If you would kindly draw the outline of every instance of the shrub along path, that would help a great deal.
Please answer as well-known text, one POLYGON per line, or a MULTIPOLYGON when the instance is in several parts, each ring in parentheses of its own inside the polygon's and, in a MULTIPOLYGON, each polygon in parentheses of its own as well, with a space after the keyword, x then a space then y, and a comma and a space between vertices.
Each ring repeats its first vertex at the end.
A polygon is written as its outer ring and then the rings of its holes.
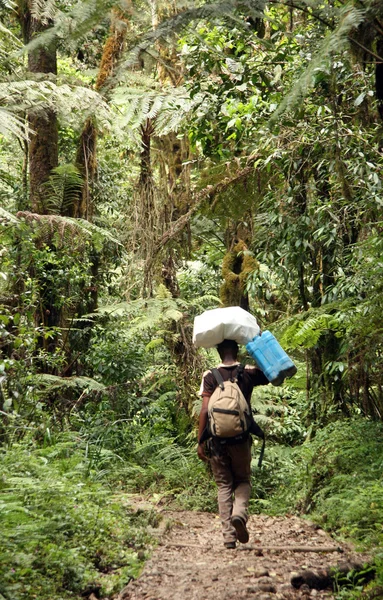
POLYGON ((158 545, 138 580, 130 582, 114 600, 204 600, 211 597, 220 600, 238 599, 279 600, 336 598, 331 589, 321 590, 313 589, 315 582, 309 572, 322 573, 322 582, 327 569, 341 563, 343 570, 349 571, 351 563, 362 563, 366 558, 356 553, 349 547, 342 545, 343 552, 328 551, 340 547, 330 536, 316 526, 295 516, 282 517, 252 516, 249 521, 250 541, 245 545, 240 544, 234 551, 225 549, 222 542, 219 518, 212 514, 196 512, 164 512, 162 517, 170 519, 171 527, 161 535, 158 545), (304 583, 298 590, 290 582, 303 583, 297 577, 304 573, 309 585, 304 583), (320 548, 328 550, 319 552, 320 548))

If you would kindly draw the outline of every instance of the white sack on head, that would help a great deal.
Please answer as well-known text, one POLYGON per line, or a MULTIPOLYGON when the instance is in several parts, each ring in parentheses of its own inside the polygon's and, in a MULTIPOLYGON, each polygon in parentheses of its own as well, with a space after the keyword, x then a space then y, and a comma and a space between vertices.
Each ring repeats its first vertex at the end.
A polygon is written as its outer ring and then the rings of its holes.
POLYGON ((230 339, 234 340, 239 344, 246 344, 254 338, 259 335, 260 329, 254 316, 240 307, 228 307, 206 311, 194 319, 193 340, 195 346, 199 347, 210 348, 214 347, 225 339, 230 339))

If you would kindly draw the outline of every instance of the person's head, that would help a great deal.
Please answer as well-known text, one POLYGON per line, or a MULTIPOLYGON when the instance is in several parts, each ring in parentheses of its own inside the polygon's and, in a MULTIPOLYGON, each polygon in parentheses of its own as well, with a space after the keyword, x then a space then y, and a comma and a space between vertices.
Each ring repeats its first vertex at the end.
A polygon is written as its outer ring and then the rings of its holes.
POLYGON ((221 360, 224 360, 228 358, 235 360, 237 359, 239 348, 237 342, 233 340, 228 339, 224 339, 221 343, 217 345, 217 350, 220 356, 221 360))

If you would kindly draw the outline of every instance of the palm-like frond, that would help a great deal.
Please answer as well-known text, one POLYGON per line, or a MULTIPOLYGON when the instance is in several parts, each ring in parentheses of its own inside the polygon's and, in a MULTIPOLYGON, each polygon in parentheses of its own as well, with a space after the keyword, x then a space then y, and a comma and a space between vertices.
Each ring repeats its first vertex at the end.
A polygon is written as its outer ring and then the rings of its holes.
MULTIPOLYGON (((175 88, 170 86, 166 88, 162 87, 153 89, 153 83, 150 89, 141 86, 137 87, 118 87, 112 97, 112 101, 119 109, 120 115, 119 120, 122 127, 129 127, 134 130, 137 129, 149 119, 153 121, 156 135, 165 135, 171 131, 176 131, 193 109, 203 104, 204 98, 202 94, 198 94, 192 99, 186 89, 181 86, 175 88)), ((207 105, 205 110, 208 111, 207 105)))
POLYGON ((88 239, 95 241, 104 240, 120 245, 119 240, 115 238, 111 232, 85 220, 55 215, 42 215, 25 211, 21 211, 17 213, 18 220, 12 223, 15 226, 19 226, 20 222, 33 223, 39 236, 46 241, 52 238, 53 234, 57 234, 57 239, 69 246, 82 247, 88 239))
POLYGON ((24 123, 18 115, 27 111, 30 113, 42 110, 52 110, 60 115, 70 123, 75 123, 87 116, 96 116, 101 126, 109 127, 111 119, 111 110, 100 94, 84 86, 65 83, 58 84, 44 75, 44 79, 38 80, 27 79, 18 81, 11 80, 0 82, 0 101, 3 106, 0 109, 0 126, 2 133, 25 138, 26 134, 24 123))
POLYGON ((38 20, 44 23, 46 23, 53 19, 57 11, 57 7, 56 0, 31 0, 30 5, 30 11, 33 18, 38 20))
POLYGON ((15 224, 19 224, 20 220, 14 215, 8 211, 0 207, 0 223, 2 222, 6 222, 15 224))
POLYGON ((5 109, 7 108, 0 107, 0 134, 7 138, 15 136, 21 139, 28 139, 28 135, 25 122, 20 118, 9 110, 5 109))
POLYGON ((103 391, 106 389, 104 385, 93 379, 88 377, 63 377, 47 374, 37 374, 28 378, 29 382, 37 387, 41 387, 45 391, 53 391, 65 389, 80 389, 84 391, 103 391))
POLYGON ((246 26, 244 20, 239 18, 239 14, 245 14, 254 18, 263 18, 266 0, 245 0, 239 4, 236 0, 224 0, 219 2, 207 3, 201 6, 194 6, 185 8, 173 16, 160 23, 155 30, 150 31, 142 38, 141 42, 132 49, 127 58, 122 64, 121 69, 129 68, 135 64, 140 54, 147 51, 158 39, 165 39, 196 21, 206 20, 211 21, 221 21, 225 20, 234 21, 239 25, 246 26))
MULTIPOLYGON (((113 0, 79 0, 72 5, 67 12, 57 9, 55 13, 54 25, 30 41, 24 48, 24 52, 30 52, 41 46, 49 46, 59 40, 64 40, 67 46, 74 47, 78 41, 90 32, 94 27, 105 19, 113 8, 118 8, 123 11, 126 6, 123 0, 119 1, 113 0)), ((40 5, 42 3, 37 0, 40 5)))
MULTIPOLYGON (((124 72, 128 68, 135 64, 139 55, 153 46, 154 42, 162 38, 166 38, 173 33, 178 31, 194 21, 204 19, 210 20, 225 19, 234 20, 240 24, 244 24, 243 20, 238 17, 239 12, 255 18, 262 17, 265 5, 265 0, 243 0, 240 4, 235 0, 224 0, 219 2, 208 3, 196 7, 193 2, 187 3, 185 9, 185 2, 178 2, 180 10, 172 17, 162 22, 155 30, 151 30, 144 36, 139 44, 135 46, 121 66, 120 72, 124 72)), ((124 1, 108 0, 80 0, 67 12, 58 10, 55 15, 55 24, 31 41, 25 48, 25 52, 29 52, 43 45, 46 46, 57 40, 65 40, 66 45, 73 45, 86 35, 109 14, 112 8, 119 8, 123 13, 127 6, 124 1)))
POLYGON ((47 207, 50 212, 61 214, 65 213, 68 207, 75 204, 82 188, 83 182, 82 178, 77 168, 72 164, 68 164, 59 166, 53 169, 48 181, 45 185, 48 195, 47 207))
POLYGON ((299 78, 294 83, 292 88, 284 98, 272 115, 269 121, 270 125, 275 124, 278 119, 285 112, 295 107, 304 96, 312 85, 315 72, 328 63, 332 54, 341 52, 349 43, 349 36, 352 30, 356 29, 361 23, 366 15, 365 10, 358 9, 350 3, 342 7, 339 16, 339 22, 336 28, 325 36, 316 54, 312 59, 299 78))
POLYGON ((292 318, 292 323, 287 326, 280 337, 281 344, 286 348, 292 350, 301 347, 306 348, 310 348, 314 347, 322 335, 328 332, 329 330, 336 331, 342 328, 342 321, 347 313, 343 313, 343 318, 339 311, 335 314, 330 314, 331 305, 326 305, 315 309, 310 309, 297 317, 292 318))
POLYGON ((14 1, 12 0, 0 0, 0 10, 7 10, 14 9, 16 5, 14 1))

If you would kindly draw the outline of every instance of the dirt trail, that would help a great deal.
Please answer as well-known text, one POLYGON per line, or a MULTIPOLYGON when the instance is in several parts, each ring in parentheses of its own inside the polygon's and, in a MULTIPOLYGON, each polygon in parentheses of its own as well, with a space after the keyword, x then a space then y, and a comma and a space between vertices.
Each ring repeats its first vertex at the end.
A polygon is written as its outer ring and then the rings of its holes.
POLYGON ((204 600, 211 597, 217 600, 246 599, 268 600, 329 599, 336 597, 329 591, 320 591, 304 586, 296 590, 290 582, 293 573, 310 570, 317 571, 344 561, 361 560, 360 556, 344 545, 343 552, 315 552, 265 549, 270 546, 331 547, 340 547, 329 535, 308 522, 293 516, 273 518, 266 516, 252 516, 249 521, 250 541, 245 545, 240 544, 235 550, 224 549, 221 533, 220 520, 213 514, 194 512, 164 512, 163 517, 171 521, 172 527, 160 537, 160 545, 156 548, 138 580, 129 583, 115 600, 204 600))

